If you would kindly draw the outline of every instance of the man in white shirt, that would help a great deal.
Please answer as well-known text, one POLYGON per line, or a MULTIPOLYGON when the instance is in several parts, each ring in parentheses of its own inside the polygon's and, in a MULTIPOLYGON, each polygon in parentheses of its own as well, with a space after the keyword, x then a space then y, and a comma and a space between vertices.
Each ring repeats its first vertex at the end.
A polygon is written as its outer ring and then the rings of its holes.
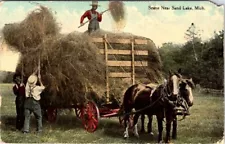
POLYGON ((38 133, 42 131, 42 119, 41 108, 39 100, 41 99, 40 95, 43 91, 45 88, 45 87, 42 83, 40 75, 36 76, 37 71, 31 75, 28 79, 26 86, 26 98, 24 106, 25 121, 24 122, 23 133, 29 133, 30 117, 32 112, 34 115, 37 121, 37 131, 38 133), (39 79, 40 86, 36 85, 36 84, 39 79))

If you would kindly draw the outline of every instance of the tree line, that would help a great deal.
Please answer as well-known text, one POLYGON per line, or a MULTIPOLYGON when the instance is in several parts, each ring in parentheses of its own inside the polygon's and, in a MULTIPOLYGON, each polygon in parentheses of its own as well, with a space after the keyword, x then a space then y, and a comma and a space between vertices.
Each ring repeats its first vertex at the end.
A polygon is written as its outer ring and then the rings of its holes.
POLYGON ((187 77, 192 77, 194 82, 202 87, 206 88, 219 89, 223 89, 223 75, 224 70, 223 49, 224 29, 218 32, 214 32, 214 36, 210 40, 203 42, 201 39, 201 37, 193 26, 193 22, 191 26, 187 31, 186 35, 187 37, 187 41, 185 44, 181 45, 170 43, 165 43, 160 47, 159 51, 163 64, 163 73, 167 73, 171 70, 182 68, 183 75, 189 76, 187 77))

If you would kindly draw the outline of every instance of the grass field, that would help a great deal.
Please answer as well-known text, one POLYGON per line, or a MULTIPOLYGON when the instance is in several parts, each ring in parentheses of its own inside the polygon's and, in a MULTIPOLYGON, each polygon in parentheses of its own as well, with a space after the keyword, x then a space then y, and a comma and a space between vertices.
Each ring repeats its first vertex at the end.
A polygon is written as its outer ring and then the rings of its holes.
MULTIPOLYGON (((20 132, 15 130, 15 97, 12 92, 12 85, 8 85, 2 84, 0 87, 0 93, 2 97, 1 114, 1 137, 2 141, 9 143, 77 143, 145 143, 157 143, 157 131, 156 120, 154 116, 153 123, 153 132, 156 134, 152 137, 147 134, 141 134, 139 139, 135 138, 130 131, 130 138, 126 140, 123 139, 123 129, 120 125, 117 118, 105 119, 101 119, 99 126, 96 132, 92 133, 86 132, 83 128, 80 120, 76 118, 75 114, 65 110, 61 112, 57 119, 56 123, 52 124, 45 121, 43 123, 44 130, 42 134, 35 134, 35 120, 32 116, 31 127, 31 133, 26 135, 25 135, 20 132)), ((224 125, 224 100, 223 96, 219 96, 194 92, 194 104, 190 111, 191 115, 184 120, 178 122, 178 139, 171 142, 175 143, 215 143, 223 137, 224 125)), ((164 134, 165 132, 165 122, 164 124, 164 134)))

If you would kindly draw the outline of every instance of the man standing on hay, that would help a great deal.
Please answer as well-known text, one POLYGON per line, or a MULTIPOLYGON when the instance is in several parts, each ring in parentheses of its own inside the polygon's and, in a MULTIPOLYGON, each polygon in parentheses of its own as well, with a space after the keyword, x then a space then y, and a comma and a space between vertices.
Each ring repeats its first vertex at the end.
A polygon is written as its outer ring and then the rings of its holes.
POLYGON ((102 13, 99 13, 96 11, 99 5, 98 6, 98 1, 92 1, 92 5, 91 3, 92 9, 90 10, 88 10, 81 16, 80 23, 82 27, 85 23, 83 23, 83 20, 87 17, 89 21, 88 29, 89 35, 92 32, 100 29, 99 22, 103 21, 102 20, 102 13))
POLYGON ((17 112, 16 121, 16 129, 21 130, 23 128, 24 122, 24 109, 25 93, 25 87, 21 78, 21 74, 17 73, 13 76, 13 81, 15 84, 13 87, 13 91, 16 96, 16 101, 15 99, 16 107, 16 114, 17 112))
POLYGON ((39 134, 42 130, 42 116, 40 102, 39 102, 41 98, 40 95, 43 91, 45 88, 46 87, 42 84, 41 77, 40 75, 36 76, 37 72, 36 70, 28 79, 26 86, 26 99, 24 105, 24 110, 25 118, 23 130, 23 133, 29 133, 30 117, 32 112, 34 115, 37 121, 37 131, 39 134), (36 84, 39 79, 40 86, 36 85, 36 84))

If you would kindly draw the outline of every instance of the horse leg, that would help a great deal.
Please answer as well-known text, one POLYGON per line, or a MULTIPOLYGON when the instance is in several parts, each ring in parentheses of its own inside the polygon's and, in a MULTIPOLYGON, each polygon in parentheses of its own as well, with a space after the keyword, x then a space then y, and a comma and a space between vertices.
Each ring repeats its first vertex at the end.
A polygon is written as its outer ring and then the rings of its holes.
POLYGON ((136 113, 134 117, 133 128, 133 132, 134 136, 138 137, 139 139, 139 136, 137 126, 138 119, 140 115, 138 112, 137 115, 136 113))
POLYGON ((144 125, 145 115, 143 113, 141 116, 141 131, 139 131, 144 133, 145 131, 144 125))
POLYGON ((163 125, 163 117, 157 116, 158 130, 158 142, 161 143, 162 143, 162 139, 163 125))
MULTIPOLYGON (((128 138, 129 136, 129 131, 128 133, 129 128, 129 124, 126 123, 129 122, 129 115, 125 115, 124 118, 124 125, 125 129, 124 134, 124 138, 128 138)), ((131 110, 125 110, 125 113, 127 113, 131 112, 131 110)))
POLYGON ((172 139, 176 139, 177 137, 177 118, 176 115, 173 121, 173 126, 172 135, 172 139))
POLYGON ((170 140, 171 134, 170 136, 171 130, 171 124, 173 120, 174 117, 173 116, 171 112, 169 111, 167 111, 166 114, 166 138, 165 142, 168 143, 170 142, 170 140))
POLYGON ((154 134, 152 131, 152 115, 148 115, 149 122, 148 123, 148 132, 152 137, 154 134))

